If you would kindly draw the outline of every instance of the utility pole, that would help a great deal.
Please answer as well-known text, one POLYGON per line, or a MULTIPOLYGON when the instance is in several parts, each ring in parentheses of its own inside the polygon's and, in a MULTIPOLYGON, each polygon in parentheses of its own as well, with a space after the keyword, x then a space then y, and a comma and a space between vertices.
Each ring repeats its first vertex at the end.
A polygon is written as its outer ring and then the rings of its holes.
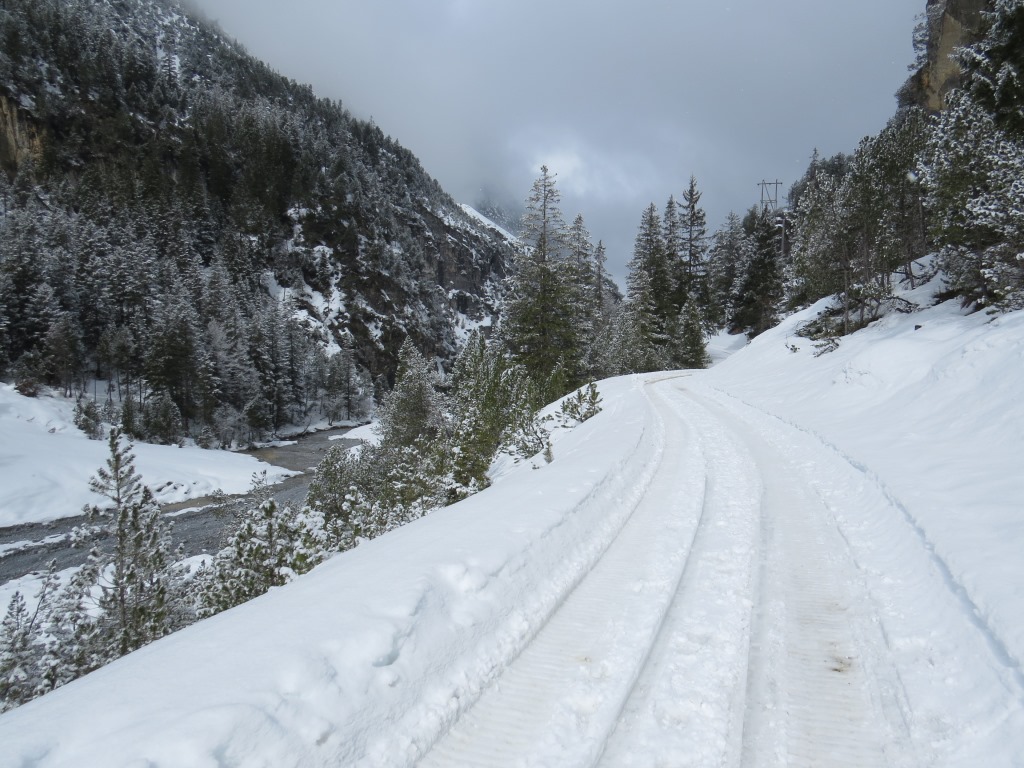
POLYGON ((763 179, 758 185, 761 189, 761 208, 762 212, 769 211, 775 211, 778 206, 778 190, 782 183, 778 180, 771 182, 763 179))
POLYGON ((779 188, 783 183, 777 179, 773 182, 762 180, 758 185, 761 190, 761 210, 763 214, 776 213, 775 219, 775 226, 780 230, 779 253, 780 264, 785 256, 786 227, 788 222, 787 211, 783 209, 779 212, 778 202, 779 188))

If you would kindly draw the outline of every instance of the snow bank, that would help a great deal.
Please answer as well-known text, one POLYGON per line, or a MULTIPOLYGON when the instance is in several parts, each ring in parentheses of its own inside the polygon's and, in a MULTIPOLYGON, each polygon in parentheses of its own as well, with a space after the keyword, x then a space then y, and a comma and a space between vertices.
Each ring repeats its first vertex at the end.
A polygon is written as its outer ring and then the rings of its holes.
POLYGON ((519 651, 614 537, 649 481, 651 457, 660 444, 641 380, 628 377, 602 383, 603 412, 558 438, 552 464, 521 462, 501 483, 477 495, 338 556, 288 586, 166 638, 0 717, 0 740, 6 760, 21 766, 123 766, 306 765, 407 764, 477 697, 482 687, 519 651))
MULTIPOLYGON (((23 397, 8 384, 0 384, 0 511, 0 527, 31 522, 44 522, 81 513, 82 506, 102 500, 88 490, 88 482, 98 468, 104 465, 109 453, 106 441, 89 440, 73 423, 73 404, 67 399, 45 395, 35 398, 23 397)), ((296 473, 266 464, 246 455, 227 452, 136 443, 134 448, 137 469, 160 503, 171 503, 204 496, 218 489, 228 494, 248 491, 253 473, 266 471, 268 481, 272 483, 296 473)))
MULTIPOLYGON (((842 340, 837 350, 816 357, 813 342, 794 333, 798 327, 814 317, 825 305, 823 301, 751 341, 749 346, 709 371, 702 381, 815 434, 835 447, 889 491, 958 585, 994 632, 1019 671, 1024 665, 1024 565, 1024 402, 1024 311, 994 317, 983 312, 969 314, 952 300, 911 314, 893 314, 842 340)), ((910 297, 922 301, 921 290, 910 297)))

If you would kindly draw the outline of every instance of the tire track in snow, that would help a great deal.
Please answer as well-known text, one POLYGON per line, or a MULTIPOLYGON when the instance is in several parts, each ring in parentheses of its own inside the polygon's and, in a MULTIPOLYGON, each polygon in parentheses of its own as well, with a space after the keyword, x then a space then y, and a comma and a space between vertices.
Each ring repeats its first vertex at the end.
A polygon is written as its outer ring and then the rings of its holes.
POLYGON ((677 588, 702 513, 705 477, 699 447, 656 386, 650 388, 653 407, 665 425, 665 449, 643 499, 603 556, 518 657, 418 764, 422 766, 591 765, 599 756, 649 652, 670 601, 677 588))
POLYGON ((898 743, 907 741, 897 713, 882 706, 876 680, 881 665, 876 658, 883 637, 869 629, 875 617, 846 546, 829 515, 804 478, 793 471, 785 456, 767 446, 748 428, 745 440, 757 459, 765 486, 764 554, 752 661, 748 678, 748 704, 743 728, 743 766, 828 766, 832 768, 891 765, 898 743))
POLYGON ((850 455, 815 431, 782 418, 721 390, 716 390, 719 394, 729 398, 768 419, 775 421, 809 437, 831 452, 875 485, 890 507, 899 513, 906 525, 920 541, 921 546, 933 563, 949 590, 963 606, 964 613, 983 635, 994 654, 1013 677, 1024 701, 1024 672, 1021 659, 988 620, 987 614, 972 595, 970 589, 955 574, 946 559, 937 549, 931 538, 903 502, 889 488, 878 474, 868 466, 850 455))
POLYGON ((806 466, 793 467, 795 483, 812 492, 830 528, 842 541, 871 615, 860 622, 866 641, 864 648, 878 708, 886 713, 890 729, 887 756, 893 765, 1018 765, 993 761, 993 755, 1024 754, 1024 700, 1020 668, 974 602, 901 503, 872 471, 811 430, 791 423, 718 390, 702 393, 759 435, 771 455, 804 456, 806 466))
MULTIPOLYGON (((503 564, 498 571, 483 576, 494 583, 488 591, 487 602, 497 601, 505 607, 495 622, 476 626, 479 638, 468 653, 458 653, 463 646, 455 644, 455 654, 439 660, 420 690, 418 702, 393 718, 388 736, 352 748, 354 766, 409 765, 422 758, 522 652, 599 561, 629 521, 648 490, 663 459, 666 447, 665 423, 653 406, 643 377, 634 376, 634 384, 644 395, 643 429, 627 455, 602 469, 603 475, 576 504, 572 512, 560 518, 533 546, 503 564), (532 581, 529 571, 539 564, 547 564, 547 578, 541 583, 532 581)), ((429 585, 420 602, 446 601, 445 596, 429 585)), ((630 418, 614 405, 604 414, 605 418, 630 418)), ((462 619, 454 612, 451 617, 457 626, 462 619)), ((443 574, 446 582, 451 581, 451 571, 443 574)), ((534 499, 544 504, 542 496, 534 499)))
POLYGON ((739 764, 739 739, 745 703, 752 602, 757 587, 762 489, 757 467, 744 445, 701 407, 683 400, 679 390, 669 393, 677 419, 689 424, 702 449, 707 491, 704 499, 701 525, 696 535, 678 588, 648 660, 602 757, 601 766, 695 766, 739 764))
POLYGON ((886 751, 893 731, 872 680, 878 668, 865 649, 861 626, 870 610, 863 594, 849 588, 857 576, 839 533, 827 524, 827 511, 801 478, 749 428, 716 405, 688 394, 676 406, 704 443, 708 481, 703 524, 697 534, 682 581, 649 660, 604 755, 603 765, 617 766, 882 766, 891 764, 886 751))

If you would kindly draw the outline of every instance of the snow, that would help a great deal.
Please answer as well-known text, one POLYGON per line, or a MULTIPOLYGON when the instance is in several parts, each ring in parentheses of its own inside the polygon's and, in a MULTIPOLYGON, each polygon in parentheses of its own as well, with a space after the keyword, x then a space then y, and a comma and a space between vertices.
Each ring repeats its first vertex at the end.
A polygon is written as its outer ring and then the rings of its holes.
POLYGON ((515 243, 520 239, 478 211, 466 204, 459 204, 462 210, 473 219, 481 223, 485 226, 495 231, 503 237, 507 241, 515 243))
MULTIPOLYGON (((45 394, 35 398, 24 397, 9 384, 0 384, 0 433, 5 438, 0 444, 0 526, 49 521, 80 514, 84 505, 101 502, 88 488, 89 480, 106 461, 110 451, 105 440, 90 440, 72 424, 74 405, 70 400, 45 394)), ((267 471, 267 482, 275 483, 295 472, 271 466, 246 455, 229 452, 135 443, 136 469, 161 503, 172 503, 205 496, 218 489, 230 494, 245 492, 250 488, 253 474, 267 471)))
MULTIPOLYGON (((604 410, 586 423, 553 434, 553 459, 505 463, 492 488, 330 560, 284 588, 170 636, 0 718, 1 763, 26 766, 412 765, 770 765, 1015 766, 1024 754, 1024 560, 1018 551, 1024 538, 1024 408, 1024 311, 995 317, 946 303, 881 320, 822 355, 795 330, 823 307, 817 304, 747 344, 740 336, 717 339, 712 370, 661 373, 600 382, 604 410)), ((4 430, 19 423, 56 442, 68 427, 42 402, 35 421, 13 420, 0 404, 4 430)), ((77 448, 97 444, 66 434, 77 448)))
POLYGON ((719 332, 710 338, 707 343, 707 350, 712 359, 713 363, 718 363, 726 359, 736 352, 743 348, 747 343, 747 337, 743 334, 730 334, 724 330, 719 332))
POLYGON ((1024 311, 996 317, 981 312, 968 315, 952 301, 908 315, 891 315, 841 343, 837 350, 815 359, 810 341, 792 335, 795 329, 821 309, 820 305, 797 315, 752 342, 749 349, 708 373, 707 380, 738 398, 816 434, 858 465, 902 503, 906 516, 984 617, 999 633, 1017 669, 1024 663, 1024 568, 1017 567, 1024 535, 1024 411, 1019 400, 1024 388, 1024 311), (785 351, 786 343, 799 347, 796 353, 785 351))

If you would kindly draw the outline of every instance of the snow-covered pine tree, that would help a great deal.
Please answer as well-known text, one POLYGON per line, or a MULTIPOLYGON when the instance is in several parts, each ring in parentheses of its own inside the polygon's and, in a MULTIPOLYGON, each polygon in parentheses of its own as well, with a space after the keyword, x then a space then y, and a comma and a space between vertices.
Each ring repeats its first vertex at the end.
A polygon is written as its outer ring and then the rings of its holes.
POLYGON ((204 585, 200 598, 202 615, 212 615, 262 595, 273 587, 283 585, 321 562, 327 550, 321 518, 312 509, 293 510, 289 505, 281 509, 271 497, 244 513, 238 527, 226 547, 216 554, 208 573, 203 575, 204 585))
POLYGON ((36 642, 32 619, 23 597, 17 590, 12 597, 0 627, 0 712, 10 709, 30 699, 35 686, 36 642))
POLYGON ((581 348, 580 352, 581 356, 579 376, 588 377, 593 375, 593 366, 591 362, 596 336, 596 330, 600 324, 600 309, 594 274, 594 248, 582 214, 578 213, 567 233, 566 284, 569 294, 566 298, 569 310, 572 314, 571 322, 575 328, 581 348))
POLYGON ((517 260, 500 331, 502 341, 512 355, 543 386, 547 399, 554 399, 575 386, 583 376, 585 353, 585 329, 580 327, 578 297, 583 288, 567 268, 565 253, 565 226, 558 206, 559 196, 554 176, 542 165, 542 174, 533 185, 523 220, 522 238, 531 248, 517 260))
POLYGON ((700 315, 699 301, 697 297, 692 297, 686 303, 681 311, 676 325, 678 329, 674 344, 674 364, 682 368, 695 369, 705 368, 712 362, 708 354, 704 330, 705 324, 700 315))
POLYGON ((993 0, 989 13, 985 14, 986 32, 978 42, 958 50, 955 55, 963 70, 964 88, 976 104, 992 117, 996 126, 1019 139, 1024 137, 1024 27, 1024 0, 993 0))
POLYGON ((426 360, 416 348, 411 339, 407 337, 400 348, 395 386, 383 399, 378 410, 378 422, 375 429, 380 437, 380 445, 388 448, 409 445, 420 439, 431 439, 437 435, 442 425, 440 398, 435 387, 435 376, 426 360))
POLYGON ((101 642, 112 658, 125 654, 163 635, 166 631, 169 571, 171 565, 169 528, 149 488, 144 485, 135 470, 131 442, 116 428, 111 430, 108 442, 110 453, 105 466, 100 468, 90 483, 90 490, 108 499, 111 507, 87 506, 85 511, 90 522, 104 522, 113 546, 113 552, 100 554, 95 583, 100 593, 98 604, 100 614, 97 623, 101 642))
POLYGON ((46 674, 48 669, 47 646, 54 642, 55 634, 51 625, 59 584, 56 568, 56 561, 51 561, 31 604, 17 591, 12 598, 0 628, 0 712, 13 708, 45 692, 49 687, 46 674))
POLYGON ((672 300, 678 307, 685 300, 688 284, 685 276, 686 268, 684 261, 687 251, 683 226, 683 221, 679 204, 673 195, 668 199, 661 218, 662 230, 662 245, 665 255, 667 271, 672 281, 671 291, 672 295, 672 300))
POLYGON ((676 311, 681 311, 688 300, 696 300, 702 317, 709 312, 711 300, 707 276, 707 262, 708 239, 706 221, 706 213, 700 205, 701 194, 695 176, 691 175, 687 188, 684 192, 679 219, 679 227, 682 241, 681 257, 678 263, 678 270, 674 277, 677 286, 673 301, 676 311))
POLYGON ((748 215, 753 250, 745 273, 740 276, 730 327, 736 330, 745 332, 752 338, 773 326, 777 318, 777 307, 783 296, 782 272, 779 258, 774 219, 769 210, 751 210, 748 215))
POLYGON ((665 369, 669 364, 668 346, 670 338, 663 319, 658 310, 649 274, 639 264, 634 268, 631 262, 627 299, 620 315, 612 341, 618 373, 638 373, 665 369))
MULTIPOLYGON (((652 203, 643 211, 634 244, 634 255, 629 265, 630 275, 637 271, 644 271, 649 278, 651 297, 655 314, 661 327, 666 328, 677 311, 673 304, 673 297, 675 281, 669 264, 662 232, 661 220, 655 205, 652 203)), ((627 277, 627 287, 632 291, 629 282, 627 277)))
POLYGON ((520 238, 532 247, 534 260, 544 262, 560 258, 566 245, 567 233, 565 222, 559 206, 561 197, 557 185, 557 174, 552 173, 545 164, 540 167, 541 174, 534 182, 527 198, 525 211, 520 224, 520 238))
POLYGON ((806 304, 828 295, 844 292, 851 281, 852 246, 845 236, 844 210, 839 196, 842 180, 847 173, 848 163, 844 155, 842 163, 821 163, 815 150, 796 203, 796 224, 793 247, 794 257, 794 280, 791 289, 791 303, 806 304))
POLYGON ((451 379, 451 391, 447 403, 449 448, 443 454, 447 459, 447 494, 449 504, 489 485, 486 472, 495 456, 502 447, 510 447, 518 439, 512 436, 520 426, 532 425, 538 404, 534 400, 537 394, 528 388, 526 372, 510 360, 497 345, 488 344, 482 334, 474 333, 457 360, 451 379))
POLYGON ((735 212, 730 212, 725 223, 713 236, 709 256, 710 313, 706 320, 716 328, 726 325, 726 318, 731 315, 733 288, 737 279, 737 275, 744 271, 750 256, 749 240, 743 228, 742 220, 735 212))
POLYGON ((676 314, 672 307, 672 282, 666 260, 660 220, 653 202, 643 213, 635 243, 633 256, 628 266, 626 306, 618 318, 618 327, 614 334, 613 345, 616 351, 617 367, 620 372, 643 372, 663 369, 669 365, 669 349, 670 331, 676 314))
POLYGON ((1021 206, 1024 163, 1024 85, 1021 42, 1024 37, 1024 3, 1020 0, 997 0, 986 18, 988 29, 978 42, 957 52, 964 74, 962 88, 951 95, 933 130, 921 162, 921 171, 928 193, 928 207, 934 214, 934 233, 942 264, 954 289, 966 303, 1012 308, 1024 307, 1024 265, 1018 256, 1024 248, 1024 214, 1021 206))
POLYGON ((928 232, 929 215, 925 207, 925 190, 917 171, 918 164, 926 145, 929 129, 929 119, 922 109, 907 106, 899 111, 881 131, 875 144, 876 160, 881 186, 878 193, 887 201, 881 210, 877 242, 881 267, 887 273, 900 271, 911 288, 915 287, 916 278, 914 262, 930 252, 931 244, 928 232))

